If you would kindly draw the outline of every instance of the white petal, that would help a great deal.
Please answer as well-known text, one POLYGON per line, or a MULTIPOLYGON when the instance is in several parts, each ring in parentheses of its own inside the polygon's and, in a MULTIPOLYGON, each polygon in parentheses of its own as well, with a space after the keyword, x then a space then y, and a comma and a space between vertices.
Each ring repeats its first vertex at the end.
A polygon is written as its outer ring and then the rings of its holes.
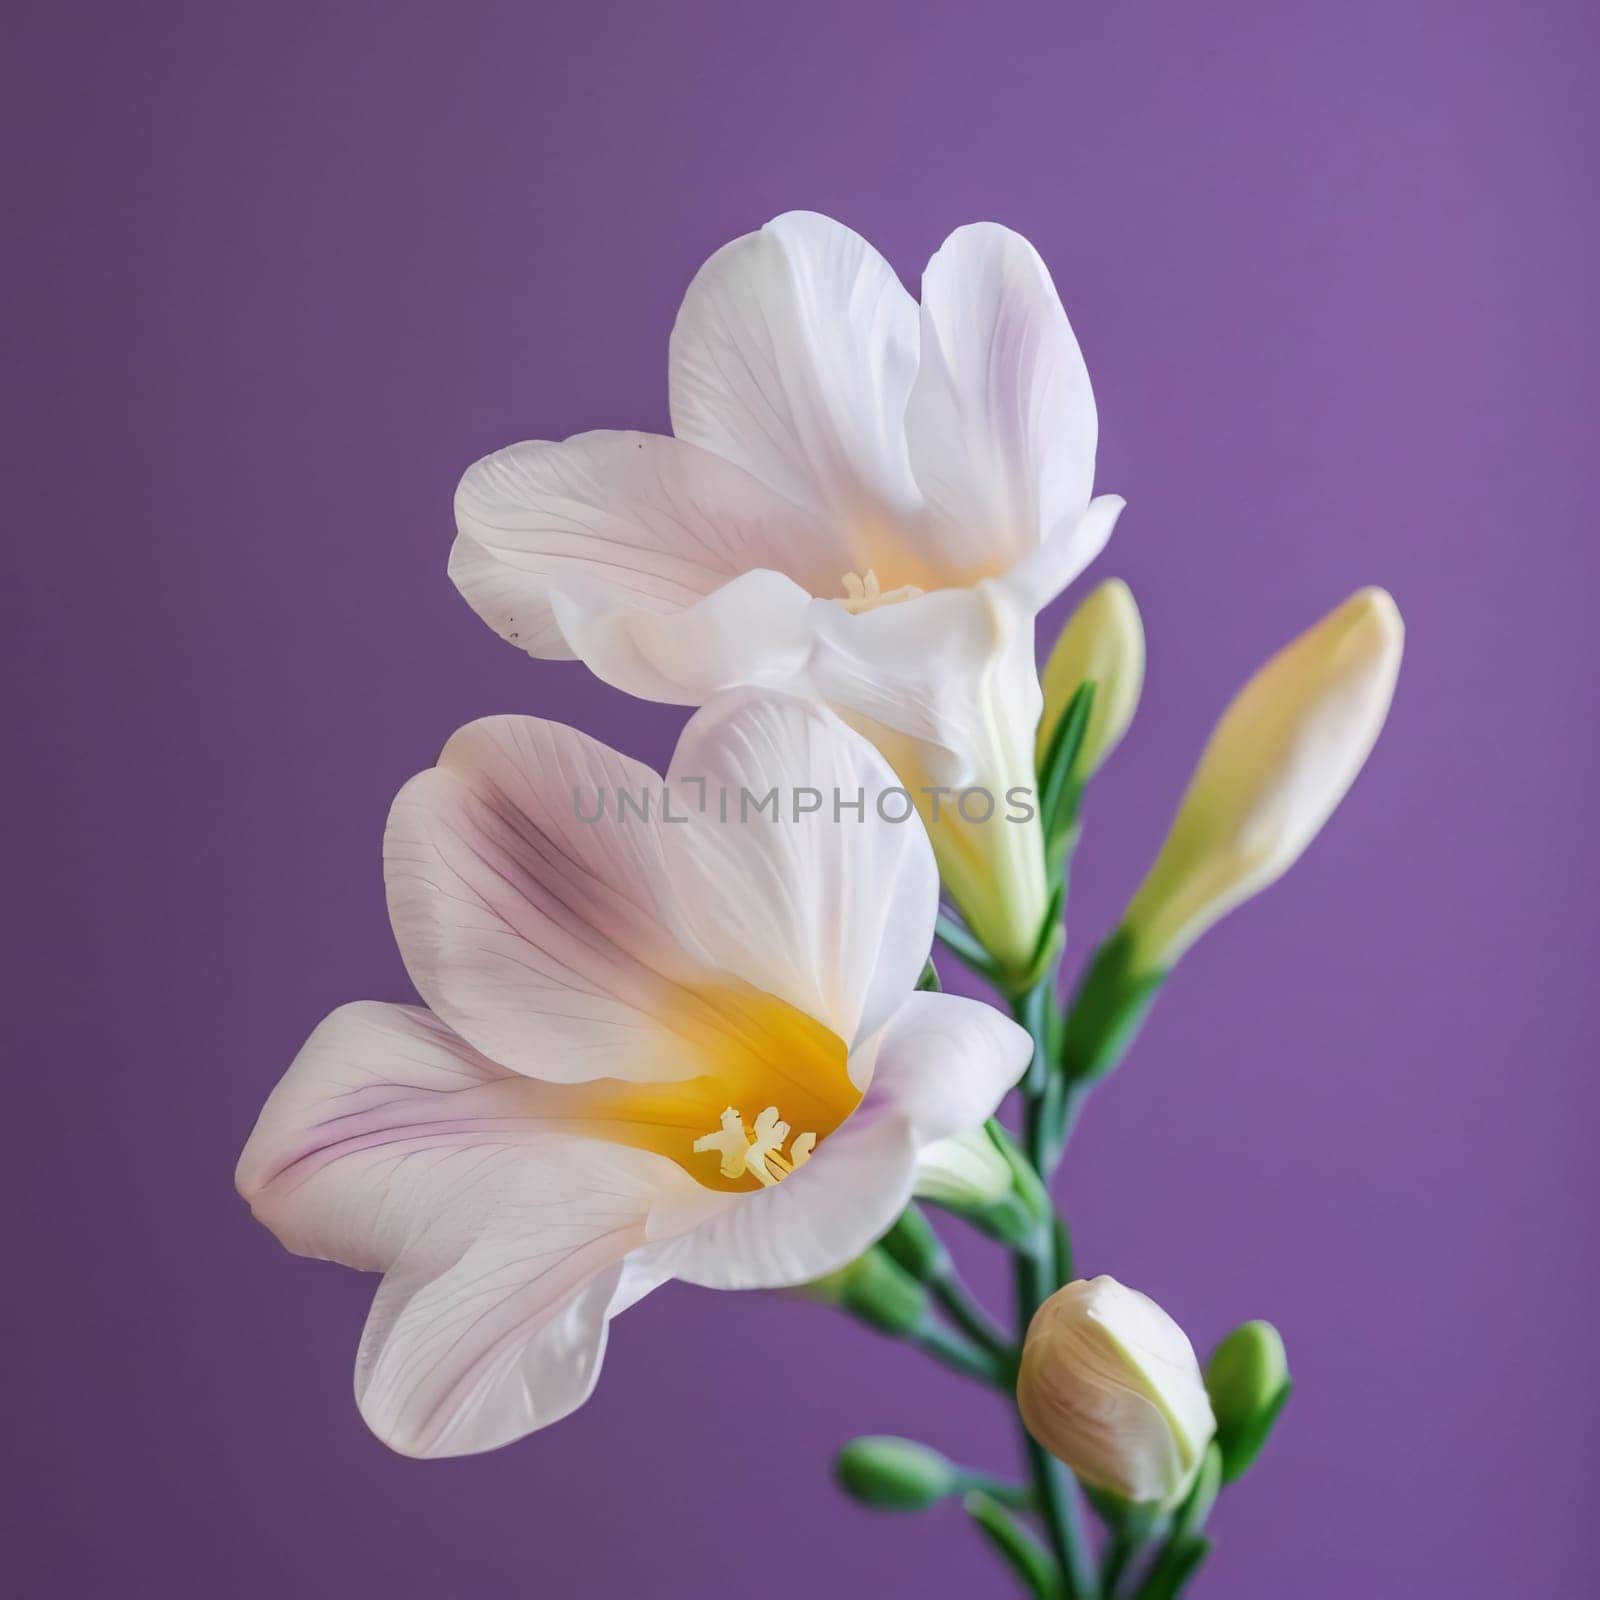
POLYGON ((1027 239, 993 223, 981 223, 957 229, 933 257, 923 277, 920 363, 905 417, 910 456, 917 482, 947 541, 958 549, 977 541, 1009 563, 1037 547, 1055 528, 1076 522, 1090 499, 1098 428, 1088 372, 1047 269, 1027 239))
POLYGON ((366 1001, 341 1007, 318 1025, 266 1102, 238 1164, 235 1183, 258 1217, 291 1251, 367 1270, 383 1270, 437 1215, 452 1209, 464 1216, 541 1130, 531 1117, 537 1085, 486 1060, 426 1010, 366 1001))
POLYGON ((996 1109, 1027 1068, 1032 1056, 1032 1040, 1026 1031, 989 1004, 949 994, 920 992, 911 994, 879 1039, 867 1098, 882 1111, 900 1117, 911 1127, 919 1147, 981 1125, 996 1109))
POLYGON ((551 596, 562 629, 589 668, 604 681, 636 697, 678 704, 699 704, 723 689, 746 684, 803 682, 814 647, 811 618, 816 609, 837 610, 813 599, 787 576, 757 568, 682 611, 656 613, 631 604, 576 597, 569 592, 551 596))
POLYGON ((854 558, 844 540, 732 464, 681 440, 642 433, 595 431, 557 443, 538 441, 514 445, 476 463, 463 477, 455 498, 459 535, 451 560, 451 576, 467 600, 497 632, 537 657, 584 654, 573 624, 624 606, 652 613, 681 611, 751 569, 766 568, 790 574, 805 588, 831 595, 854 558))
POLYGON ((1102 552, 1126 504, 1118 495, 1095 496, 1079 519, 1060 523, 1046 538, 1042 545, 1019 561, 998 582, 1021 608, 1035 615, 1054 599, 1102 552))
POLYGON ((682 736, 669 773, 687 824, 668 833, 668 861, 676 893, 701 945, 715 963, 824 1023, 848 1043, 876 1030, 914 987, 931 945, 938 893, 937 872, 925 833, 917 821, 887 822, 876 802, 896 781, 877 752, 822 707, 748 691, 720 699, 696 714, 682 736), (770 790, 777 796, 770 807, 757 809, 770 790))
POLYGON ((599 1142, 551 1139, 538 1168, 519 1167, 516 1182, 495 1195, 493 1209, 467 1236, 448 1215, 414 1241, 385 1276, 363 1332, 356 1373, 356 1397, 368 1425, 390 1446, 411 1456, 452 1456, 495 1448, 566 1416, 587 1398, 599 1373, 608 1319, 621 1300, 636 1301, 640 1285, 624 1285, 626 1257, 644 1245, 661 1179, 690 1183, 672 1163, 645 1153, 599 1142))
POLYGON ((796 504, 851 528, 913 515, 919 502, 905 450, 904 415, 917 360, 917 308, 884 259, 854 232, 824 216, 794 211, 723 247, 700 269, 686 295, 670 340, 670 393, 674 433, 744 467, 796 504))
POLYGON ((655 1025, 677 982, 693 979, 693 965, 677 936, 662 854, 658 775, 571 728, 530 718, 500 716, 469 725, 450 739, 436 767, 407 783, 392 807, 383 852, 391 918, 410 976, 433 1010, 489 1058, 531 1076, 566 1082, 602 1076, 663 1080, 692 1074, 655 1025), (650 818, 617 816, 621 793, 650 804, 650 818))
POLYGON ((985 580, 974 588, 945 590, 853 617, 824 618, 810 676, 819 694, 878 746, 918 805, 932 838, 946 889, 988 950, 1009 969, 1021 974, 1032 958, 1048 899, 1042 836, 1037 820, 1033 742, 1042 702, 1033 653, 1033 612, 1019 605, 1005 580, 985 580))
POLYGON ((573 1091, 555 1090, 494 1066, 422 1009, 366 1003, 344 1006, 318 1027, 266 1104, 238 1165, 237 1184, 257 1215, 292 1250, 387 1274, 370 1316, 356 1373, 363 1415, 386 1442, 411 1455, 442 1455, 491 1448, 566 1414, 585 1399, 598 1372, 607 1318, 660 1281, 659 1273, 624 1259, 650 1237, 652 1208, 681 1209, 693 1183, 671 1162, 645 1152, 566 1136, 559 1131, 573 1091))
MULTIPOLYGON (((1031 742, 1042 704, 1033 657, 1033 612, 1018 605, 1008 585, 988 580, 971 589, 947 589, 852 616, 835 606, 820 610, 815 619, 817 642, 809 673, 817 693, 849 719, 869 722, 924 747, 919 758, 924 780, 951 785, 993 782, 1003 775, 1024 783, 1032 778, 1031 742), (1001 745, 1026 754, 1020 762, 1000 753, 1001 745)), ((900 763, 891 750, 890 761, 900 771, 900 763)))

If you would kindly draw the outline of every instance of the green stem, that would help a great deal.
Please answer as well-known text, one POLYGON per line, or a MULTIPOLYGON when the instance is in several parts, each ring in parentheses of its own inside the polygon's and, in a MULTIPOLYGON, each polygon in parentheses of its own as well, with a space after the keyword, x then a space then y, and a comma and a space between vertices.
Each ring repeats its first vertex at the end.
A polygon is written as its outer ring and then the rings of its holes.
POLYGON ((985 949, 965 926, 949 915, 941 913, 936 920, 935 933, 939 940, 966 965, 988 981, 998 985, 998 970, 985 949))
POLYGON ((1050 1556, 1013 1519, 1003 1507, 982 1491, 966 1494, 963 1502, 965 1509, 995 1549, 1011 1568, 1034 1600, 1063 1600, 1064 1592, 1060 1575, 1050 1556))
POLYGON ((962 1374, 983 1381, 1009 1393, 1014 1384, 1014 1369, 1009 1362, 1003 1363, 989 1352, 970 1342, 965 1336, 934 1321, 930 1320, 903 1333, 904 1338, 944 1365, 962 1374))
POLYGON ((987 1474, 962 1471, 960 1486, 962 1492, 979 1491, 1000 1504, 1014 1510, 1033 1511, 1037 1509, 1036 1494, 1031 1484, 1020 1484, 999 1479, 987 1474))
MULTIPOLYGON (((1022 1428, 1028 1463, 1051 1550, 1060 1569, 1065 1600, 1097 1600, 1099 1592, 1076 1486, 1066 1468, 1022 1428)), ((1050 1086, 1058 1077, 1051 1056, 1051 1023, 1056 1004, 1054 981, 1048 979, 1014 1001, 1014 1015, 1033 1037, 1035 1056, 1024 1083, 1024 1150, 1043 1178, 1047 1174, 1051 1149, 1049 1107, 1050 1086)), ((1030 1250, 1017 1251, 1014 1262, 1017 1309, 1017 1335, 1019 1346, 1037 1308, 1058 1287, 1055 1230, 1043 1229, 1030 1250)))
POLYGON ((1148 1542, 1148 1534, 1126 1525, 1113 1525, 1106 1549, 1101 1575, 1102 1590, 1109 1600, 1115 1600, 1121 1591, 1121 1587, 1133 1564, 1148 1542))
POLYGON ((1171 1531, 1137 1593, 1137 1600, 1174 1600, 1209 1553, 1211 1545, 1202 1532, 1221 1487, 1221 1454, 1214 1441, 1208 1448, 1194 1485, 1174 1518, 1171 1531))
POLYGON ((951 1272, 934 1277, 928 1284, 928 1289, 935 1300, 961 1331, 1004 1368, 1013 1380, 1019 1361, 1018 1351, 981 1305, 972 1298, 956 1275, 951 1272))

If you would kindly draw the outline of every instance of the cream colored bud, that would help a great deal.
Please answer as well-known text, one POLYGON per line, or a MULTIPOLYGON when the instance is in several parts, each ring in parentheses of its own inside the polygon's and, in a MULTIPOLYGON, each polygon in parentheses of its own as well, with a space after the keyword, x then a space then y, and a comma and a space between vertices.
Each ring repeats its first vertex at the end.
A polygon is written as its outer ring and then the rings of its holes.
POLYGON ((932 1142, 922 1148, 917 1159, 915 1196, 954 1209, 991 1205, 1011 1194, 1013 1186, 1013 1168, 983 1127, 932 1142))
POLYGON ((1023 1421, 1034 1438, 1088 1484, 1132 1503, 1170 1507, 1180 1500, 1194 1479, 1216 1425, 1192 1345, 1177 1323, 1152 1300, 1106 1276, 1069 1283, 1041 1304, 1027 1331, 1016 1396, 1023 1421))
POLYGON ((1036 742, 1036 760, 1041 766, 1053 735, 1075 694, 1085 682, 1094 681, 1095 689, 1088 724, 1073 767, 1073 777, 1080 782, 1092 776, 1124 736, 1136 710, 1142 688, 1145 665, 1145 639, 1139 610, 1127 585, 1119 579, 1109 579, 1092 591, 1063 626, 1041 675, 1044 705, 1036 742))
POLYGON ((1361 590, 1266 663, 1235 697, 1210 737, 1162 850, 1124 915, 1123 930, 1131 941, 1130 966, 1140 972, 1166 970, 1212 923, 1285 872, 1320 830, 1359 773, 1386 719, 1402 656, 1404 625, 1393 599, 1379 587, 1361 590))

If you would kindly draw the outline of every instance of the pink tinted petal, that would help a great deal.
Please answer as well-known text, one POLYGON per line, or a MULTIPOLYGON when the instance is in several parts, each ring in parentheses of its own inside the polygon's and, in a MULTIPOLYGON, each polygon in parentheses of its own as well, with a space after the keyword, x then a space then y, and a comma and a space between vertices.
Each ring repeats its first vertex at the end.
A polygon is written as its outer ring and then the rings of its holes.
POLYGON ((492 1448, 570 1412, 586 1397, 598 1372, 608 1319, 662 1281, 660 1273, 627 1255, 664 1231, 651 1217, 659 1202, 679 1211, 698 1186, 662 1157, 563 1133, 574 1092, 536 1083, 491 1064, 420 1008, 365 1003, 342 1007, 317 1029, 268 1101, 241 1158, 236 1182, 258 1216, 291 1250, 385 1273, 363 1339, 355 1381, 363 1415, 384 1441, 410 1455, 447 1455, 492 1448))
POLYGON ((472 724, 451 738, 436 767, 407 783, 393 806, 385 839, 385 872, 394 931, 413 981, 434 1010, 487 1057, 528 1075, 567 1083, 600 1076, 663 1080, 690 1075, 680 1054, 655 1023, 676 982, 695 973, 676 936, 661 850, 659 777, 573 729, 527 717, 499 717, 472 724), (623 794, 651 808, 645 820, 633 808, 619 821, 623 794))
POLYGON ((357 1363, 356 1392, 362 1415, 381 1439, 403 1454, 430 1457, 453 1456, 496 1448, 568 1415, 588 1397, 599 1374, 610 1316, 658 1280, 627 1273, 627 1256, 647 1242, 649 1214, 665 1185, 691 1183, 671 1163, 638 1151, 583 1140, 551 1141, 541 1163, 497 1194, 493 1210, 466 1239, 447 1219, 414 1240, 386 1276, 366 1323, 357 1363))
POLYGON ((343 1006, 319 1024, 267 1101, 237 1165, 236 1184, 259 1218, 295 1253, 328 1259, 365 1270, 383 1270, 426 1227, 446 1213, 465 1218, 484 1207, 483 1197, 542 1130, 536 1120, 538 1086, 487 1061, 431 1014, 419 1008, 364 1002, 343 1006))
POLYGON ((918 1146, 977 1127, 990 1117, 1025 1071, 1033 1053, 1029 1034, 991 1005, 950 994, 921 992, 910 995, 879 1037, 868 1094, 860 1111, 902 1118, 913 1131, 918 1146))

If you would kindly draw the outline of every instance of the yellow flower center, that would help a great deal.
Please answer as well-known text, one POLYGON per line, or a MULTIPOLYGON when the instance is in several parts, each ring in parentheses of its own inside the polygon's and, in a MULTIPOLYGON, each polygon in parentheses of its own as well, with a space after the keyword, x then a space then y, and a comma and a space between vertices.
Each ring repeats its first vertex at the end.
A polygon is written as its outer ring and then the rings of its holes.
POLYGON ((857 614, 883 606, 897 603, 923 595, 926 591, 914 585, 906 584, 888 591, 882 590, 875 570, 868 568, 864 577, 853 571, 845 573, 841 579, 846 594, 840 602, 848 612, 857 614))
POLYGON ((604 1078, 568 1085, 539 1085, 539 1116, 564 1122, 572 1133, 647 1149, 672 1159, 703 1186, 725 1192, 752 1192, 779 1182, 797 1167, 853 1112, 862 1097, 848 1075, 848 1045, 825 1025, 774 996, 736 982, 674 989, 660 1015, 659 1048, 664 1081, 638 1082, 604 1078), (780 1113, 781 1105, 804 1131, 790 1140, 791 1126, 780 1113), (739 1107, 763 1107, 748 1126, 739 1107))

